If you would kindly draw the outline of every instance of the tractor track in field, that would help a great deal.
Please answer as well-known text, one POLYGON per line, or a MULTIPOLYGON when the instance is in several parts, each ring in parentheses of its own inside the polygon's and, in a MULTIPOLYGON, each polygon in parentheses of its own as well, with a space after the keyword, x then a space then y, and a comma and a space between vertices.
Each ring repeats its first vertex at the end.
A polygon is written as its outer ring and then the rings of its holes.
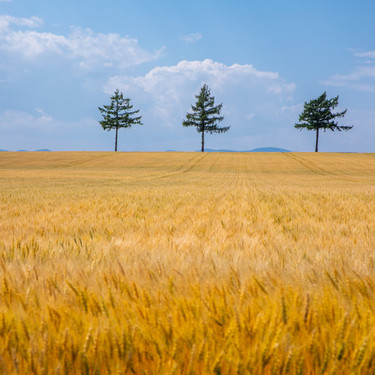
POLYGON ((186 167, 183 165, 180 169, 175 172, 174 172, 157 177, 158 178, 166 178, 175 176, 190 172, 197 164, 201 162, 203 158, 205 158, 207 154, 204 154, 202 155, 190 165, 189 165, 186 167))
MULTIPOLYGON (((158 166, 152 166, 150 171, 148 174, 136 175, 126 174, 126 170, 124 173, 127 179, 126 183, 142 182, 153 181, 172 177, 184 174, 189 172, 197 165, 201 162, 201 160, 208 154, 199 155, 199 158, 195 153, 192 157, 179 165, 177 169, 168 171, 168 167, 171 168, 167 163, 164 168, 159 174, 157 171, 158 166), (152 170, 153 167, 156 170, 152 170)), ((85 164, 102 159, 110 157, 114 157, 117 156, 112 154, 110 155, 101 155, 80 160, 73 161, 51 167, 51 166, 46 167, 43 169, 67 169, 79 166, 85 166, 85 164)))
POLYGON ((47 166, 49 167, 45 167, 45 169, 61 169, 73 167, 80 165, 83 165, 89 162, 110 157, 111 157, 115 156, 111 154, 109 155, 101 155, 93 157, 88 158, 84 160, 82 160, 72 161, 65 164, 59 165, 53 167, 47 166))
POLYGON ((334 176, 336 175, 331 172, 329 172, 313 163, 312 161, 304 159, 302 156, 290 153, 284 153, 283 155, 287 157, 291 158, 312 172, 312 173, 325 176, 334 176))
POLYGON ((223 154, 217 153, 205 153, 197 157, 196 155, 191 159, 185 163, 177 170, 173 172, 137 179, 137 181, 156 181, 172 179, 181 178, 182 183, 186 177, 182 177, 192 171, 191 179, 189 176, 189 184, 192 183, 206 187, 211 187, 220 186, 224 187, 237 185, 242 177, 238 169, 237 157, 227 154, 223 158, 223 154))
POLYGON ((164 179, 182 175, 189 172, 195 167, 205 158, 207 154, 203 154, 198 157, 197 158, 195 154, 185 165, 185 163, 180 166, 177 170, 166 173, 153 175, 151 176, 143 176, 135 177, 134 180, 135 181, 139 182, 144 181, 152 181, 164 179))
POLYGON ((235 185, 240 177, 236 167, 235 161, 231 159, 231 163, 228 163, 228 158, 224 158, 222 154, 218 153, 205 153, 197 157, 195 154, 194 157, 184 164, 177 170, 173 172, 137 179, 137 181, 154 181, 172 178, 174 179, 183 176, 188 173, 194 172, 194 177, 190 181, 202 186, 208 187, 213 186, 222 186, 235 185))
POLYGON ((309 170, 313 173, 320 176, 329 177, 337 179, 342 180, 353 182, 361 182, 362 180, 357 179, 341 175, 328 171, 317 165, 313 161, 309 160, 307 160, 303 157, 301 155, 297 155, 293 153, 284 153, 284 156, 288 157, 294 160, 309 170))

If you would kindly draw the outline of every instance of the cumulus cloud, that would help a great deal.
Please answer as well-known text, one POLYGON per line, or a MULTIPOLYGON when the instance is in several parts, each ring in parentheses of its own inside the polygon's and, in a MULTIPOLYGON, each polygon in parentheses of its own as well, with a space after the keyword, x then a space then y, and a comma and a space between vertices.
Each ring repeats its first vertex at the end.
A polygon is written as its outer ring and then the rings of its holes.
POLYGON ((171 99, 177 100, 186 87, 188 88, 193 87, 197 88, 205 82, 211 87, 224 92, 226 86, 246 86, 250 91, 259 89, 263 92, 275 94, 290 93, 295 89, 295 84, 291 83, 287 83, 280 77, 278 73, 272 72, 259 71, 251 65, 244 65, 234 64, 230 66, 207 59, 203 61, 181 61, 177 65, 171 66, 155 67, 144 76, 135 77, 123 76, 116 76, 111 78, 106 87, 106 92, 112 92, 117 87, 126 89, 130 87, 136 87, 146 92, 171 99))
POLYGON ((203 38, 203 35, 201 33, 197 32, 195 33, 189 33, 191 34, 181 36, 180 39, 187 43, 195 43, 203 38))
POLYGON ((343 87, 365 92, 375 92, 375 51, 368 51, 366 52, 354 52, 355 56, 365 60, 361 61, 361 64, 358 66, 351 72, 347 74, 338 74, 330 77, 326 80, 322 82, 323 84, 336 87, 343 87))
MULTIPOLYGON (((250 65, 242 65, 238 64, 228 65, 208 59, 201 61, 182 61, 175 65, 156 67, 143 76, 133 77, 122 75, 112 77, 104 87, 106 93, 111 94, 118 88, 127 96, 133 98, 136 106, 144 108, 145 123, 154 124, 155 128, 167 127, 172 132, 176 132, 175 138, 186 137, 181 125, 183 118, 190 109, 190 105, 195 103, 195 97, 204 83, 208 85, 217 104, 223 103, 223 114, 225 118, 223 125, 231 125, 231 130, 224 136, 216 138, 224 140, 229 148, 228 137, 232 138, 232 147, 245 149, 249 146, 236 144, 243 141, 239 134, 249 132, 250 127, 257 129, 257 122, 270 123, 270 133, 282 106, 291 104, 295 84, 287 82, 276 72, 261 71, 250 65)), ((262 130, 267 132, 267 128, 262 130)))
POLYGON ((34 59, 44 54, 49 53, 58 55, 58 56, 77 61, 82 68, 90 68, 99 66, 112 67, 123 69, 157 59, 162 53, 163 49, 153 52, 148 51, 140 47, 137 39, 122 36, 116 33, 96 33, 90 29, 73 28, 71 33, 67 36, 46 32, 41 32, 34 29, 42 25, 42 20, 36 17, 28 18, 18 18, 6 15, 0 16, 0 49, 8 53, 15 54, 26 59, 34 59))

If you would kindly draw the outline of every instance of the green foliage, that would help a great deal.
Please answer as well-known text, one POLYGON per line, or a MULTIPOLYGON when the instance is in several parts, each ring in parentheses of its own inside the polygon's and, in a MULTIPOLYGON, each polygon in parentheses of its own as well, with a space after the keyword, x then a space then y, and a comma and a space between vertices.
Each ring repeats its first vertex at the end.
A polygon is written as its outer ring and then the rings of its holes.
POLYGON ((353 126, 339 126, 335 120, 337 118, 344 117, 347 111, 346 109, 342 112, 334 113, 331 111, 338 106, 338 102, 339 96, 329 99, 328 99, 325 91, 320 97, 304 103, 304 109, 299 118, 299 123, 295 124, 295 128, 302 130, 303 129, 312 130, 316 131, 316 144, 315 151, 318 152, 318 146, 319 130, 321 129, 325 131, 328 129, 332 131, 338 130, 339 131, 346 131, 352 129, 353 126))
POLYGON ((183 122, 183 126, 187 127, 191 126, 195 126, 197 131, 202 134, 202 152, 204 152, 204 133, 223 133, 229 130, 230 126, 226 127, 219 127, 217 124, 223 121, 224 117, 219 115, 223 104, 216 105, 215 107, 214 102, 214 97, 210 95, 210 91, 207 85, 204 84, 199 94, 195 96, 197 100, 196 104, 191 106, 192 113, 187 113, 186 118, 183 122))
POLYGON ((130 103, 130 98, 123 98, 123 93, 117 89, 114 94, 111 98, 111 105, 104 105, 103 108, 99 107, 98 108, 103 116, 103 120, 99 122, 103 128, 105 130, 109 131, 113 129, 117 130, 116 131, 115 144, 115 151, 117 151, 118 132, 119 128, 126 128, 130 127, 135 124, 143 125, 140 120, 142 116, 132 117, 140 111, 138 110, 132 111, 133 107, 130 103))

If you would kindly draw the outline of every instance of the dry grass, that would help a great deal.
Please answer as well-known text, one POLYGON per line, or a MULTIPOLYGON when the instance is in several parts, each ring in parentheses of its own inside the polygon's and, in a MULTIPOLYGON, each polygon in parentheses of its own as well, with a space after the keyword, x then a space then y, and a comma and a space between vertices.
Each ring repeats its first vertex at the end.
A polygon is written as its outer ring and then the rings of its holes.
POLYGON ((374 374, 375 367, 375 154, 349 154, 134 153, 0 153, 0 373, 41 374, 112 374, 116 373, 175 374, 243 373, 260 374, 374 374))

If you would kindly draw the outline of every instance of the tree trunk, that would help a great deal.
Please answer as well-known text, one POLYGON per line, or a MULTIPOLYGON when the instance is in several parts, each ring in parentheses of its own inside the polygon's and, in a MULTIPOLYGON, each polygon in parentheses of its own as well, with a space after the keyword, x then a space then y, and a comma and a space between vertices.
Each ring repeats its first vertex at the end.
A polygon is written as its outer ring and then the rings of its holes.
POLYGON ((202 130, 202 143, 201 152, 204 152, 204 130, 202 130))
POLYGON ((117 152, 118 137, 118 126, 116 126, 116 130, 115 141, 115 152, 117 152))
POLYGON ((319 132, 319 128, 317 128, 316 131, 316 139, 315 152, 318 152, 318 148, 319 132))

